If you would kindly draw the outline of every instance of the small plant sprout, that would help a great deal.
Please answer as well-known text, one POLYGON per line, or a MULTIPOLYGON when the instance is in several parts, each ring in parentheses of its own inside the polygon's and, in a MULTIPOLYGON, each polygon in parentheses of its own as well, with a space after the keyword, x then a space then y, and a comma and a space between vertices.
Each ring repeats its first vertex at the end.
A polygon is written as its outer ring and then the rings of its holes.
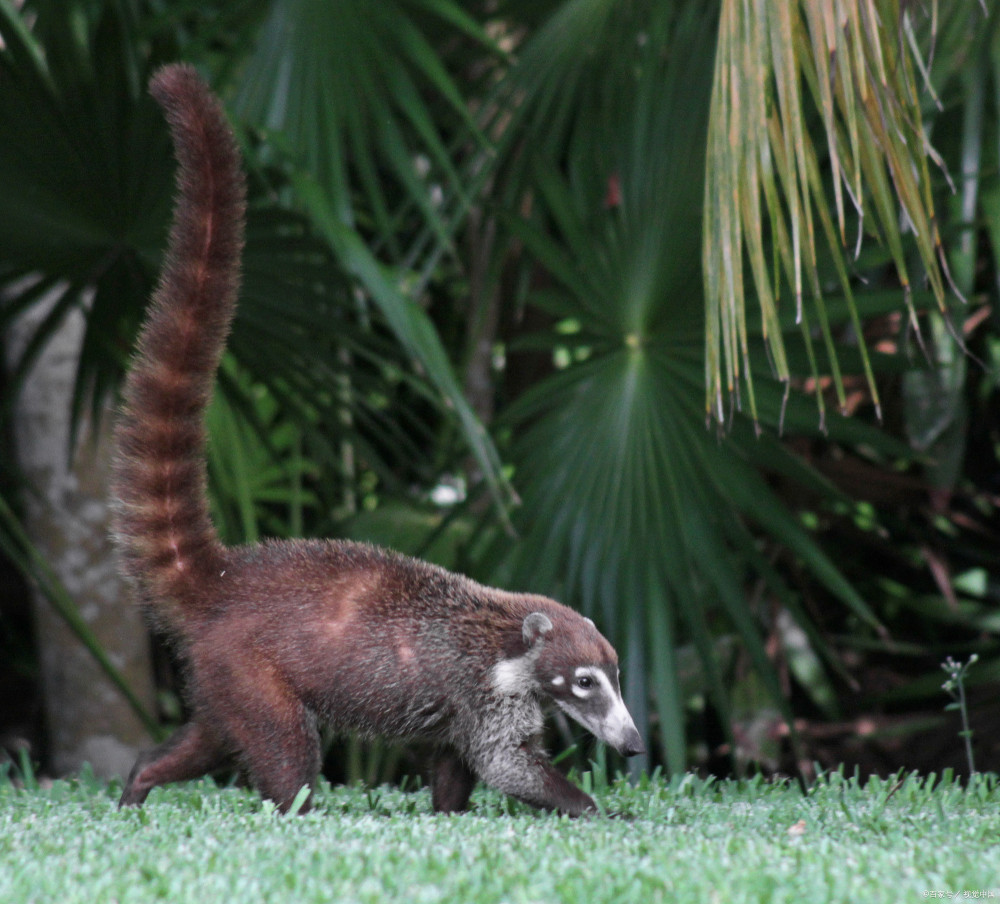
POLYGON ((967 760, 971 775, 976 772, 975 768, 971 742, 973 733, 969 726, 967 704, 964 683, 969 668, 980 658, 973 652, 966 663, 959 663, 950 656, 940 665, 949 677, 941 687, 954 701, 946 706, 945 710, 957 710, 961 713, 962 727, 959 735, 964 741, 967 760))

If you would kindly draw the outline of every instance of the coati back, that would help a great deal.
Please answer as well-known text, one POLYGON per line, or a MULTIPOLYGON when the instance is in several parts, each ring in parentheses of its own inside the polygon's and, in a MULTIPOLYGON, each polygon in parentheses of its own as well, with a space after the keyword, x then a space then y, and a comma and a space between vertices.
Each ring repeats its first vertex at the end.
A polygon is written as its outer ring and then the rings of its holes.
POLYGON ((190 66, 166 66, 153 77, 150 91, 165 110, 177 155, 179 191, 165 264, 125 385, 123 412, 116 431, 115 530, 123 568, 154 623, 172 637, 181 655, 192 718, 165 743, 140 757, 126 783, 120 805, 141 804, 154 786, 199 776, 234 758, 262 794, 287 811, 300 789, 313 781, 320 767, 319 720, 341 731, 431 742, 437 751, 432 774, 432 801, 435 811, 463 810, 477 778, 532 805, 580 815, 595 804, 552 766, 539 744, 544 705, 553 703, 626 756, 643 751, 640 737, 620 695, 616 652, 589 620, 548 598, 487 588, 457 574, 368 545, 337 541, 273 541, 233 549, 220 543, 207 508, 204 414, 235 308, 244 229, 245 187, 236 143, 218 102, 190 66))

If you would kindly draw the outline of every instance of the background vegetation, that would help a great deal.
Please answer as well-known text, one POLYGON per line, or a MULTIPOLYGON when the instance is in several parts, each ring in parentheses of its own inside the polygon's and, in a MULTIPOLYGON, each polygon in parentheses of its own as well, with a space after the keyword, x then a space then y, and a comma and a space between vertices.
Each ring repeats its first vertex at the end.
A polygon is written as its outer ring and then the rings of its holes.
MULTIPOLYGON (((826 36, 849 42, 829 59, 817 34, 826 4, 583 1, 458 3, 451 0, 199 0, 0 0, 0 278, 4 332, 35 311, 26 341, 7 344, 0 538, 11 563, 2 607, 3 683, 20 689, 4 717, 8 740, 40 735, 41 681, 48 631, 33 639, 20 573, 76 628, 71 641, 96 653, 110 643, 87 630, 86 607, 25 512, 39 495, 12 454, 26 413, 16 403, 66 323, 83 311, 78 366, 59 406, 73 414, 68 437, 99 436, 158 265, 169 211, 173 167, 165 129, 143 86, 156 65, 181 57, 199 65, 225 100, 243 144, 252 185, 244 293, 212 418, 212 501, 222 534, 233 543, 268 535, 348 536, 384 542, 497 584, 549 593, 589 613, 621 651, 628 703, 653 743, 644 767, 790 770, 849 760, 868 770, 967 764, 959 737, 943 712, 941 660, 980 653, 969 680, 977 766, 997 768, 995 685, 1000 675, 997 563, 997 277, 1000 47, 996 12, 971 1, 902 11, 895 1, 847 5, 826 36), (738 102, 713 98, 726 64, 738 102)), ((340 743, 329 772, 374 778, 398 773, 400 753, 340 743)), ((157 701, 131 696, 147 725, 178 718, 177 689, 161 666, 157 701)), ((101 666, 127 688, 112 655, 101 666)))

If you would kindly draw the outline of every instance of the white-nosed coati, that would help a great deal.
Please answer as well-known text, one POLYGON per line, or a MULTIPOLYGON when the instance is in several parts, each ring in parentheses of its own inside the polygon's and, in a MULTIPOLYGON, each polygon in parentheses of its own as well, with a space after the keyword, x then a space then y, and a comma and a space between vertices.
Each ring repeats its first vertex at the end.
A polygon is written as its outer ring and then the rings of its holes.
POLYGON ((432 773, 432 807, 445 812, 465 809, 476 778, 527 803, 576 815, 594 809, 594 802, 553 767, 539 745, 544 705, 550 701, 626 756, 642 752, 642 741, 620 695, 616 652, 588 619, 547 598, 487 588, 454 573, 368 545, 338 541, 295 540, 232 548, 222 545, 211 523, 206 498, 204 414, 234 311, 244 231, 245 187, 237 146, 220 105, 191 67, 170 64, 153 77, 150 90, 166 111, 179 163, 179 192, 165 265, 125 384, 123 413, 116 432, 115 531, 124 570, 155 623, 172 638, 182 659, 192 719, 161 746, 141 756, 126 783, 120 805, 141 804, 154 786, 202 775, 234 757, 261 794, 287 811, 300 789, 314 780, 321 764, 318 722, 364 734, 429 741, 439 750, 432 773))

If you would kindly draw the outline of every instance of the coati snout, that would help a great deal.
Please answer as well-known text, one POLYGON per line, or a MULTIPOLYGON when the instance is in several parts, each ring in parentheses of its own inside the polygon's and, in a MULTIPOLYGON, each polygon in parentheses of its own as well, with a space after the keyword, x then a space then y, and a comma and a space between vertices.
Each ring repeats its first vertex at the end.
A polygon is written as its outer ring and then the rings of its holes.
POLYGON ((369 545, 332 540, 271 541, 246 547, 225 547, 218 538, 207 505, 204 416, 238 296, 244 229, 245 186, 236 143, 218 102, 191 67, 171 64, 153 77, 150 91, 165 109, 178 160, 178 195, 164 268, 126 378, 116 440, 113 493, 120 562, 151 619, 173 639, 183 661, 191 720, 161 746, 139 758, 126 784, 120 805, 139 805, 156 785, 197 777, 235 758, 260 793, 284 811, 319 772, 319 722, 338 730, 429 742, 437 749, 432 776, 432 805, 439 813, 465 809, 477 778, 534 806, 578 814, 595 809, 595 803, 552 766, 540 744, 544 706, 550 701, 625 756, 643 752, 643 742, 621 698, 616 652, 589 619, 550 599, 489 588, 435 566, 369 545))

